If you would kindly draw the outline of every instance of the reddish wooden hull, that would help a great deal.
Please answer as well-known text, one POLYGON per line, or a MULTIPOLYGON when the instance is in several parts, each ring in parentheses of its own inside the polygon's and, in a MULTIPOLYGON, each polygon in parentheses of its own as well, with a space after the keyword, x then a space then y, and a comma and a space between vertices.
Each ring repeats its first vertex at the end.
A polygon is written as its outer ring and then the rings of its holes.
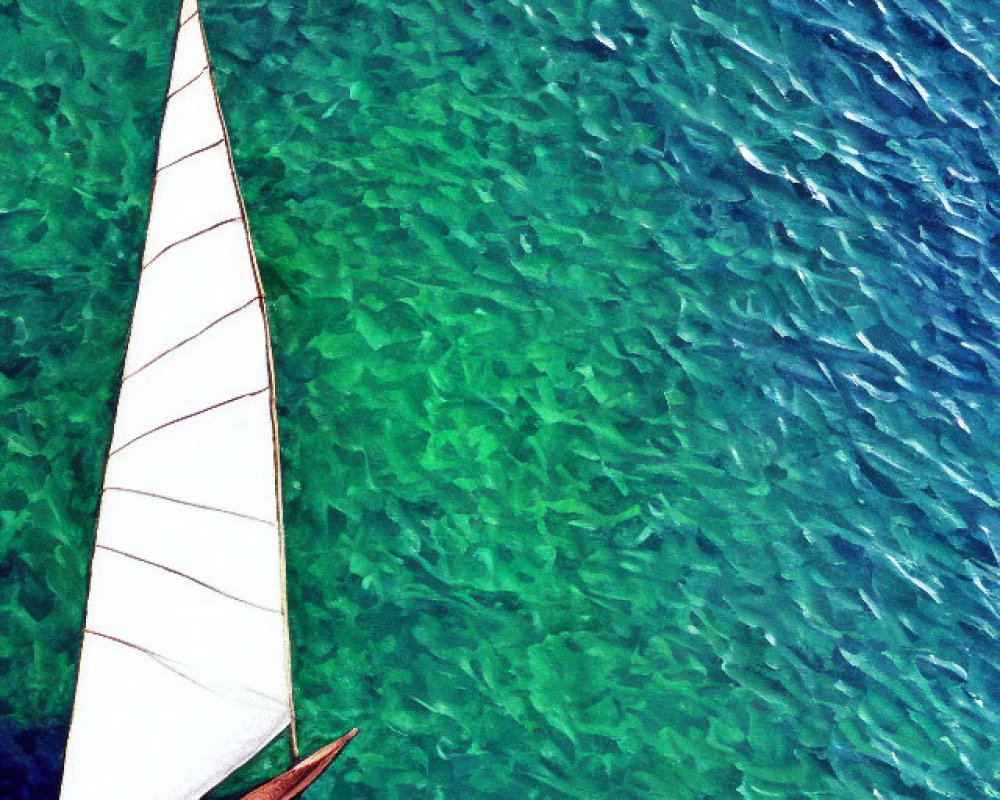
POLYGON ((244 796, 242 800, 291 800, 296 797, 317 779, 338 756, 359 730, 355 728, 328 745, 302 760, 289 770, 271 780, 244 796))

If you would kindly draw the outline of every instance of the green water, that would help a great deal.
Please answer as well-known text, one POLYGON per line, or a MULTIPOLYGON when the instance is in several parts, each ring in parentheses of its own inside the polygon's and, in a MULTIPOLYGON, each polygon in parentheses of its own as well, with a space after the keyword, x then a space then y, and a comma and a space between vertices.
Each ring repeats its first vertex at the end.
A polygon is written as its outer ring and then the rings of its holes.
MULTIPOLYGON (((824 51, 824 3, 547 2, 204 0, 205 24, 270 305, 277 371, 296 696, 303 750, 359 725, 363 734, 307 798, 636 798, 963 798, 1000 796, 1000 767, 990 741, 1000 718, 994 559, 976 533, 995 519, 997 462, 989 442, 1000 425, 989 388, 951 377, 967 368, 944 344, 921 346, 923 333, 963 304, 908 278, 925 232, 899 208, 923 208, 913 173, 936 161, 977 170, 926 142, 952 142, 948 107, 970 111, 991 86, 972 60, 938 68, 916 33, 900 45, 925 72, 928 111, 901 134, 877 135, 832 110, 843 96, 874 117, 864 61, 824 51), (896 182, 855 184, 849 160, 896 182), (907 377, 893 383, 892 358, 907 377)), ((143 237, 175 4, 171 2, 0 0, 0 526, 0 716, 16 727, 65 726, 70 710, 100 479, 143 237)), ((964 47, 988 66, 998 61, 988 38, 967 27, 964 47)), ((279 746, 240 777, 252 781, 285 764, 279 746)), ((881 35, 845 5, 843 25, 881 35)), ((954 244, 956 272, 981 257, 954 244)))

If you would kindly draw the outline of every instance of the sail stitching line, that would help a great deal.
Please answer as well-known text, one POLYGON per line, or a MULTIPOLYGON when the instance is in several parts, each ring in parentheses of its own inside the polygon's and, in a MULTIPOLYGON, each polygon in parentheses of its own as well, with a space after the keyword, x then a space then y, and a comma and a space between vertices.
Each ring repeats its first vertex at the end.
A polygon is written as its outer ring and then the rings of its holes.
POLYGON ((179 417, 170 420, 140 434, 127 441, 109 453, 109 459, 126 448, 144 438, 176 424, 189 420, 241 400, 256 396, 268 391, 269 387, 264 388, 232 397, 209 406, 179 417))
POLYGON ((224 143, 225 139, 219 139, 219 140, 188 153, 156 169, 156 173, 158 174, 167 169, 192 157, 213 149, 224 143))
POLYGON ((195 8, 197 9, 193 12, 186 18, 180 22, 179 27, 180 28, 184 27, 187 23, 199 14, 199 9, 195 8))
POLYGON ((105 486, 102 490, 102 494, 111 491, 118 491, 158 499, 177 504, 232 516, 264 524, 271 527, 276 527, 275 523, 269 520, 244 513, 184 500, 143 490, 114 486, 105 486))
MULTIPOLYGON (((178 667, 175 660, 130 641, 86 627, 84 627, 83 632, 132 649, 145 655, 166 669, 199 687, 228 700, 235 702, 235 698, 227 696, 215 688, 199 681, 178 667)), ((240 688, 248 694, 255 695, 269 701, 269 707, 250 703, 267 711, 279 706, 274 699, 260 692, 241 685, 240 688)))
POLYGON ((182 571, 170 567, 158 562, 143 558, 137 555, 98 543, 96 548, 125 557, 162 570, 185 579, 191 582, 227 598, 268 613, 280 614, 280 610, 261 605, 229 593, 211 584, 202 581, 182 571))
POLYGON ((241 306, 228 312, 215 320, 197 332, 175 344, 155 357, 133 371, 123 377, 122 382, 123 382, 136 375, 166 356, 170 354, 184 345, 196 339, 220 323, 244 310, 259 300, 259 294, 241 306))
POLYGON ((234 217, 223 220, 176 241, 164 248, 142 266, 142 272, 163 255, 171 249, 227 224, 241 221, 242 217, 234 217))
POLYGON ((173 91, 168 93, 165 101, 168 102, 176 95, 191 85, 208 72, 209 68, 207 63, 195 76, 173 91))

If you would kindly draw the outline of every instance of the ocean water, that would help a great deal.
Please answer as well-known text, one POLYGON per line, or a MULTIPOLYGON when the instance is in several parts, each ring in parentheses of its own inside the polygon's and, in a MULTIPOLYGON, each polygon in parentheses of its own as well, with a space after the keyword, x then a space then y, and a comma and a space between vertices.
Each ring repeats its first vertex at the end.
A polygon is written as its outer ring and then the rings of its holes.
MULTIPOLYGON (((1000 631, 1000 347, 1000 7, 976 0, 553 0, 535 5, 515 0, 203 0, 205 23, 270 302, 278 381, 296 691, 303 747, 318 746, 356 724, 363 733, 307 798, 704 800, 731 798, 929 800, 1000 797, 998 635, 1000 631)), ((138 268, 175 5, 167 0, 0 0, 0 783, 0 797, 54 799, 70 709, 98 489, 138 268)), ((279 745, 217 794, 225 796, 285 765, 279 745)))

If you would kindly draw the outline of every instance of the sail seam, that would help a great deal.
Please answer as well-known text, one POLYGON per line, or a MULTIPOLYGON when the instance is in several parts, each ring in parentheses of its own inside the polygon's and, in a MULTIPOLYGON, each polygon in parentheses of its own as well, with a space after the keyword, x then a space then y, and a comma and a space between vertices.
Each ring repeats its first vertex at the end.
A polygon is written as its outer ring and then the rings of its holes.
POLYGON ((173 91, 168 93, 166 98, 165 105, 175 96, 187 88, 208 72, 209 68, 207 63, 195 76, 173 91))
MULTIPOLYGON (((195 685, 220 697, 235 702, 235 699, 226 695, 215 688, 196 679, 178 667, 171 664, 174 660, 136 643, 86 627, 84 627, 83 632, 134 650, 147 656, 164 668, 195 685)), ((267 695, 249 688, 240 686, 244 692, 257 696, 270 702, 271 706, 252 704, 259 708, 268 710, 279 707, 277 701, 267 695)))
POLYGON ((109 453, 109 459, 131 445, 151 435, 174 425, 197 417, 241 400, 256 396, 268 391, 269 387, 264 388, 232 397, 209 406, 179 417, 174 418, 151 429, 129 440, 109 453))
POLYGON ((123 377, 123 382, 133 377, 161 359, 204 334, 220 323, 244 310, 258 301, 259 295, 252 298, 241 306, 226 313, 213 321, 197 332, 175 344, 155 357, 123 377))
POLYGON ((224 143, 224 138, 190 152, 156 169, 156 173, 158 174, 169 168, 186 160, 192 157, 213 149, 224 143))
POLYGON ((268 613, 280 614, 280 609, 276 609, 255 603, 244 598, 229 593, 211 584, 202 581, 182 571, 170 567, 161 563, 146 559, 134 554, 101 544, 96 544, 97 548, 123 557, 128 558, 164 571, 182 578, 227 598, 268 613))
POLYGON ((241 221, 242 217, 235 217, 225 219, 176 241, 165 247, 142 266, 142 272, 163 255, 170 250, 177 246, 192 240, 227 224, 241 221))
POLYGON ((189 22, 199 14, 199 9, 194 10, 188 17, 181 21, 178 28, 182 28, 189 22))
POLYGON ((158 499, 177 504, 232 516, 264 524, 270 527, 277 527, 273 521, 240 512, 207 505, 142 490, 115 486, 105 486, 102 490, 102 494, 111 491, 118 491, 158 499))

